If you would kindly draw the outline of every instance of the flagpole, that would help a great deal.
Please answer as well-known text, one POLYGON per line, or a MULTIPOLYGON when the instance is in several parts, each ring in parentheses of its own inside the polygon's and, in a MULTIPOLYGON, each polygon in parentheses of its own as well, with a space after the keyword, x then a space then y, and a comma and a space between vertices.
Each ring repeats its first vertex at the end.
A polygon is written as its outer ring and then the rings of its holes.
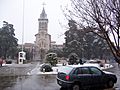
POLYGON ((23 49, 24 37, 24 0, 23 1, 23 12, 22 25, 22 51, 23 53, 23 49))

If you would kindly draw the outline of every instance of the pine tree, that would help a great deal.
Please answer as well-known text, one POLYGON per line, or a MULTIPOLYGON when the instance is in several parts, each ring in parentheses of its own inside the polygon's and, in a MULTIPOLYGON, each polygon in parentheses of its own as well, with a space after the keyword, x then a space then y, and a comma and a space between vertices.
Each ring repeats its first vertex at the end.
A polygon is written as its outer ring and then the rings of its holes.
POLYGON ((19 39, 15 38, 15 34, 14 31, 15 31, 12 24, 7 23, 9 22, 3 21, 3 23, 4 23, 2 28, 0 28, 0 56, 4 58, 6 58, 11 57, 9 58, 14 58, 15 55, 17 50, 17 44, 18 46, 17 42, 18 40, 19 39))

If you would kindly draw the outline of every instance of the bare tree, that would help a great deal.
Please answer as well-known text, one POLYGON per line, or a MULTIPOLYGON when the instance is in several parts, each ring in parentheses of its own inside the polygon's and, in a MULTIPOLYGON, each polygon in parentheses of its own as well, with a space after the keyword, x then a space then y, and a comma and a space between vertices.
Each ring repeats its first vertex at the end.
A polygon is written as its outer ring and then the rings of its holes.
POLYGON ((108 45, 109 45, 109 47, 115 58, 116 62, 120 64, 120 46, 119 48, 120 43, 119 38, 120 40, 120 30, 119 32, 120 28, 120 0, 71 0, 72 4, 72 10, 67 9, 69 13, 69 15, 67 12, 66 16, 69 16, 70 19, 73 19, 73 17, 81 28, 88 28, 83 30, 86 30, 88 32, 93 32, 95 33, 106 40, 108 45))

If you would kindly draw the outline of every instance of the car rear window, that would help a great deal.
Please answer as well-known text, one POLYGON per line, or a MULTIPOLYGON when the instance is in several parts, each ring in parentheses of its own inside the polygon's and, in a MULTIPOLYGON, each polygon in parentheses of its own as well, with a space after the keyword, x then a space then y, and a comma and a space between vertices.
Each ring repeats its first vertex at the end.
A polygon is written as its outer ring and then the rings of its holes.
POLYGON ((68 74, 70 73, 73 68, 74 67, 67 66, 63 66, 59 68, 58 71, 58 72, 62 72, 68 74))

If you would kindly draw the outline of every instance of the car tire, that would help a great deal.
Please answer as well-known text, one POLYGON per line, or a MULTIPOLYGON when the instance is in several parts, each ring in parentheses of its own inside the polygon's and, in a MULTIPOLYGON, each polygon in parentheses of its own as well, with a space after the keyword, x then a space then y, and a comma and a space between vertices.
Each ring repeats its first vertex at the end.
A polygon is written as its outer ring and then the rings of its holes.
POLYGON ((80 86, 78 84, 74 84, 72 88, 72 90, 80 90, 80 86))
POLYGON ((111 79, 107 84, 108 88, 112 88, 114 85, 114 83, 111 79))

